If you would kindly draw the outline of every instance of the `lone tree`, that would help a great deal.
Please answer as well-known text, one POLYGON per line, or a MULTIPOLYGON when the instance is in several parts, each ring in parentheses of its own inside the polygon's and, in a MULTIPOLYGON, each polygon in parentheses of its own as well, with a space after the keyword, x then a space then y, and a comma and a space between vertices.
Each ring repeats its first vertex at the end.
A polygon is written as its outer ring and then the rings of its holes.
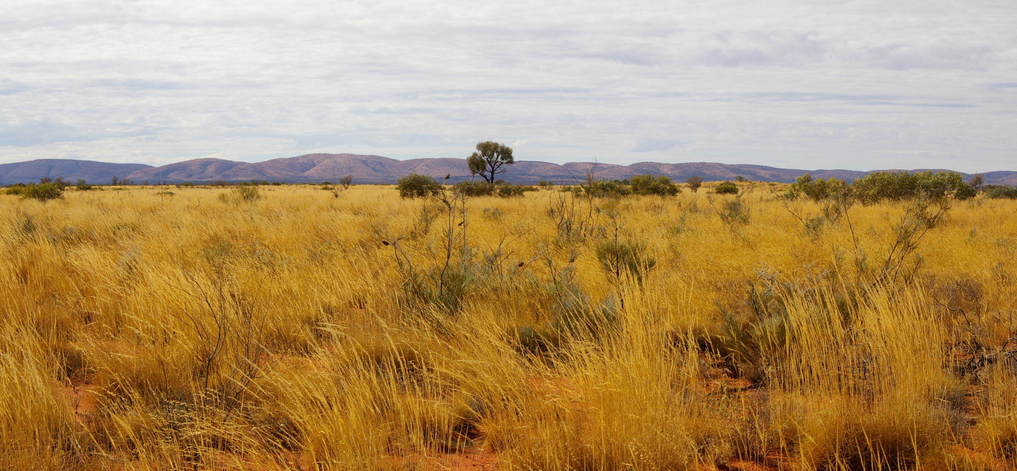
POLYGON ((505 169, 503 167, 514 163, 512 148, 499 143, 491 141, 477 143, 476 147, 477 151, 472 154, 467 160, 468 165, 472 174, 481 176, 487 183, 494 184, 497 173, 503 173, 505 169))
POLYGON ((692 176, 686 180, 687 183, 692 192, 697 192, 701 186, 703 182, 703 178, 696 176, 692 176))
POLYGON ((971 177, 968 183, 973 188, 977 191, 981 190, 984 185, 984 179, 983 175, 979 174, 971 177))

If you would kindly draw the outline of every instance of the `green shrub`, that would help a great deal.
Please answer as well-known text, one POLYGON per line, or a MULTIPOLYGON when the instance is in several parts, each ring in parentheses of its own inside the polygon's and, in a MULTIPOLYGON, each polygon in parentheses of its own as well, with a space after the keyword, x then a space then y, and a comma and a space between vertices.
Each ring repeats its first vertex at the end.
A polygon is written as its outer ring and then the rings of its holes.
POLYGON ((533 187, 509 184, 502 182, 493 184, 484 182, 471 182, 465 181, 456 184, 452 187, 455 193, 470 197, 485 196, 514 197, 523 195, 525 191, 533 191, 533 187))
POLYGON ((764 276, 760 283, 754 280, 749 281, 747 296, 739 302, 721 303, 716 304, 721 311, 722 324, 721 333, 714 341, 714 346, 726 359, 736 374, 757 383, 765 380, 773 361, 782 355, 791 333, 787 328, 787 308, 783 300, 778 294, 782 284, 773 279, 764 276))
POLYGON ((481 182, 464 181, 455 184, 452 189, 455 193, 470 197, 487 196, 493 195, 496 191, 496 185, 491 183, 481 182))
POLYGON ((595 197, 619 197, 629 195, 631 192, 628 186, 623 182, 615 180, 610 181, 595 181, 581 187, 588 195, 595 197))
POLYGON ((738 186, 734 183, 729 181, 725 181, 717 185, 714 190, 716 194, 738 194, 739 190, 738 186))
POLYGON ((532 188, 516 185, 497 185, 497 195, 500 197, 510 197, 523 196, 524 192, 532 188))
POLYGON ((629 275, 641 283, 647 273, 655 267, 656 261, 653 257, 647 254, 646 246, 641 243, 634 241, 606 240, 596 245, 596 256, 602 268, 613 278, 617 280, 629 275))
POLYGON ((22 197, 30 198, 42 201, 45 201, 62 197, 63 191, 63 186, 57 183, 39 183, 41 184, 30 185, 26 190, 22 197))
POLYGON ((677 185, 672 182, 671 179, 665 176, 640 175, 633 177, 630 181, 631 193, 639 195, 653 195, 672 196, 678 194, 680 191, 677 185))
POLYGON ((742 202, 740 197, 728 201, 724 204, 723 208, 719 213, 721 220, 728 225, 745 224, 749 223, 749 212, 747 206, 742 202))
POLYGON ((427 176, 416 174, 410 174, 398 180, 397 187, 399 193, 402 198, 410 198, 427 197, 441 193, 442 187, 438 182, 432 178, 427 176))
POLYGON ((831 199, 835 199, 849 196, 851 190, 848 184, 842 180, 834 178, 824 179, 814 179, 810 174, 804 174, 797 179, 787 190, 785 197, 789 199, 795 199, 804 196, 815 201, 821 201, 831 199))
POLYGON ((965 200, 973 198, 978 195, 978 191, 973 185, 969 184, 963 184, 954 191, 954 197, 959 200, 965 200))
POLYGON ((4 193, 8 195, 23 195, 24 192, 27 185, 20 183, 15 184, 5 188, 4 193))
POLYGON ((29 198, 41 201, 47 201, 53 199, 62 198, 64 184, 53 182, 47 182, 45 183, 31 184, 27 185, 21 184, 14 185, 6 189, 6 194, 13 195, 18 195, 25 199, 29 198))
POLYGON ((663 176, 641 175, 628 180, 595 181, 576 187, 566 187, 562 191, 583 192, 594 197, 602 197, 615 198, 634 194, 639 195, 662 195, 667 196, 679 194, 680 190, 677 185, 672 182, 670 178, 663 176))
POLYGON ((452 263, 444 268, 435 268, 423 273, 411 273, 403 285, 403 289, 410 302, 420 305, 430 305, 438 308, 444 313, 455 313, 459 311, 465 298, 478 282, 477 268, 474 264, 466 263, 452 263))
POLYGON ((967 199, 975 195, 973 187, 963 181, 962 175, 951 172, 939 172, 935 173, 926 171, 914 173, 906 172, 875 172, 855 181, 852 187, 854 195, 864 204, 871 204, 884 200, 901 200, 922 197, 932 199, 943 199, 951 196, 960 199, 967 199))
POLYGON ((985 186, 985 193, 987 197, 995 199, 1017 199, 1017 187, 1001 185, 985 186))

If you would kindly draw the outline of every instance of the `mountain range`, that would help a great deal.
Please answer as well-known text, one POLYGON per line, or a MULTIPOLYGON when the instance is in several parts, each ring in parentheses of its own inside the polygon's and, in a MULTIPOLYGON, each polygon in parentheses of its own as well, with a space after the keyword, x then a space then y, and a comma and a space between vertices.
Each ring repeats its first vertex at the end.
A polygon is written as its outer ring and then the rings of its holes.
MULTIPOLYGON (((338 180, 347 175, 352 176, 354 183, 381 184, 393 183, 403 176, 413 173, 426 175, 441 179, 448 175, 453 182, 471 178, 465 159, 451 158, 427 158, 400 160, 374 155, 340 154, 308 154, 253 163, 208 158, 191 160, 160 166, 63 159, 41 159, 0 165, 0 185, 36 182, 43 178, 62 178, 71 182, 82 180, 92 183, 109 183, 114 178, 139 183, 182 183, 264 181, 296 183, 312 183, 338 180)), ((712 163, 708 162, 664 163, 647 162, 624 165, 584 162, 560 164, 536 161, 516 161, 500 177, 509 182, 530 184, 545 180, 560 184, 576 183, 585 180, 590 171, 597 180, 623 179, 638 175, 663 175, 678 181, 697 176, 707 181, 730 180, 739 177, 755 181, 790 182, 806 172, 817 178, 838 178, 850 181, 871 172, 839 169, 811 170, 778 168, 758 165, 712 163)), ((981 174, 987 184, 1017 185, 1017 171, 995 171, 981 174)))

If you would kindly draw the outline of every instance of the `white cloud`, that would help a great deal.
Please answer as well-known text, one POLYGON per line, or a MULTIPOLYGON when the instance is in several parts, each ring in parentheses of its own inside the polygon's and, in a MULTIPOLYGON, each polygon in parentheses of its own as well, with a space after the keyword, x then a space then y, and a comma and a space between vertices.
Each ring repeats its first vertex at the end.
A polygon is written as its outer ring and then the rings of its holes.
POLYGON ((210 155, 251 161, 317 151, 373 153, 397 157, 466 156, 479 139, 522 142, 516 158, 561 161, 597 159, 610 162, 712 160, 805 167, 948 167, 971 171, 1010 168, 1017 143, 1017 98, 1013 85, 1017 72, 1017 6, 1008 1, 808 1, 741 2, 731 1, 534 2, 312 1, 291 2, 167 0, 54 2, 7 0, 0 22, 0 161, 61 157, 158 163, 210 155))

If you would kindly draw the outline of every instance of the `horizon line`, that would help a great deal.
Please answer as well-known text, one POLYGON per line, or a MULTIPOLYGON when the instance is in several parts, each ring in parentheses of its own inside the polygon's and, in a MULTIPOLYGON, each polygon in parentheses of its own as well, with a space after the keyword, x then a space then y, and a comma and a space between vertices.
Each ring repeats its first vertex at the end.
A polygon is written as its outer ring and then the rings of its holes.
MULTIPOLYGON (((945 168, 922 167, 916 168, 884 168, 860 170, 856 169, 831 167, 827 168, 806 168, 780 167, 772 165, 756 163, 730 163, 703 160, 689 161, 643 161, 626 164, 598 161, 572 161, 561 163, 542 160, 531 160, 519 159, 513 163, 528 162, 561 166, 582 164, 603 165, 622 167, 631 167, 636 165, 649 164, 677 165, 684 164, 712 164, 732 166, 753 166, 784 170, 819 171, 837 171, 867 173, 882 171, 947 171, 970 175, 975 175, 1000 172, 1017 172, 1017 170, 1000 169, 975 172, 969 172, 945 168)), ((245 164, 258 164, 271 161, 297 158, 317 155, 330 156, 347 156, 383 158, 403 162, 417 160, 440 160, 449 159, 466 161, 464 157, 422 157, 400 158, 374 154, 361 154, 346 152, 312 152, 298 155, 285 157, 275 157, 257 161, 235 160, 217 157, 198 157, 161 164, 154 164, 138 162, 112 162, 108 161, 78 158, 40 158, 0 163, 0 166, 41 161, 64 161, 89 162, 116 165, 142 165, 152 168, 157 168, 189 162, 212 160, 245 164)))

